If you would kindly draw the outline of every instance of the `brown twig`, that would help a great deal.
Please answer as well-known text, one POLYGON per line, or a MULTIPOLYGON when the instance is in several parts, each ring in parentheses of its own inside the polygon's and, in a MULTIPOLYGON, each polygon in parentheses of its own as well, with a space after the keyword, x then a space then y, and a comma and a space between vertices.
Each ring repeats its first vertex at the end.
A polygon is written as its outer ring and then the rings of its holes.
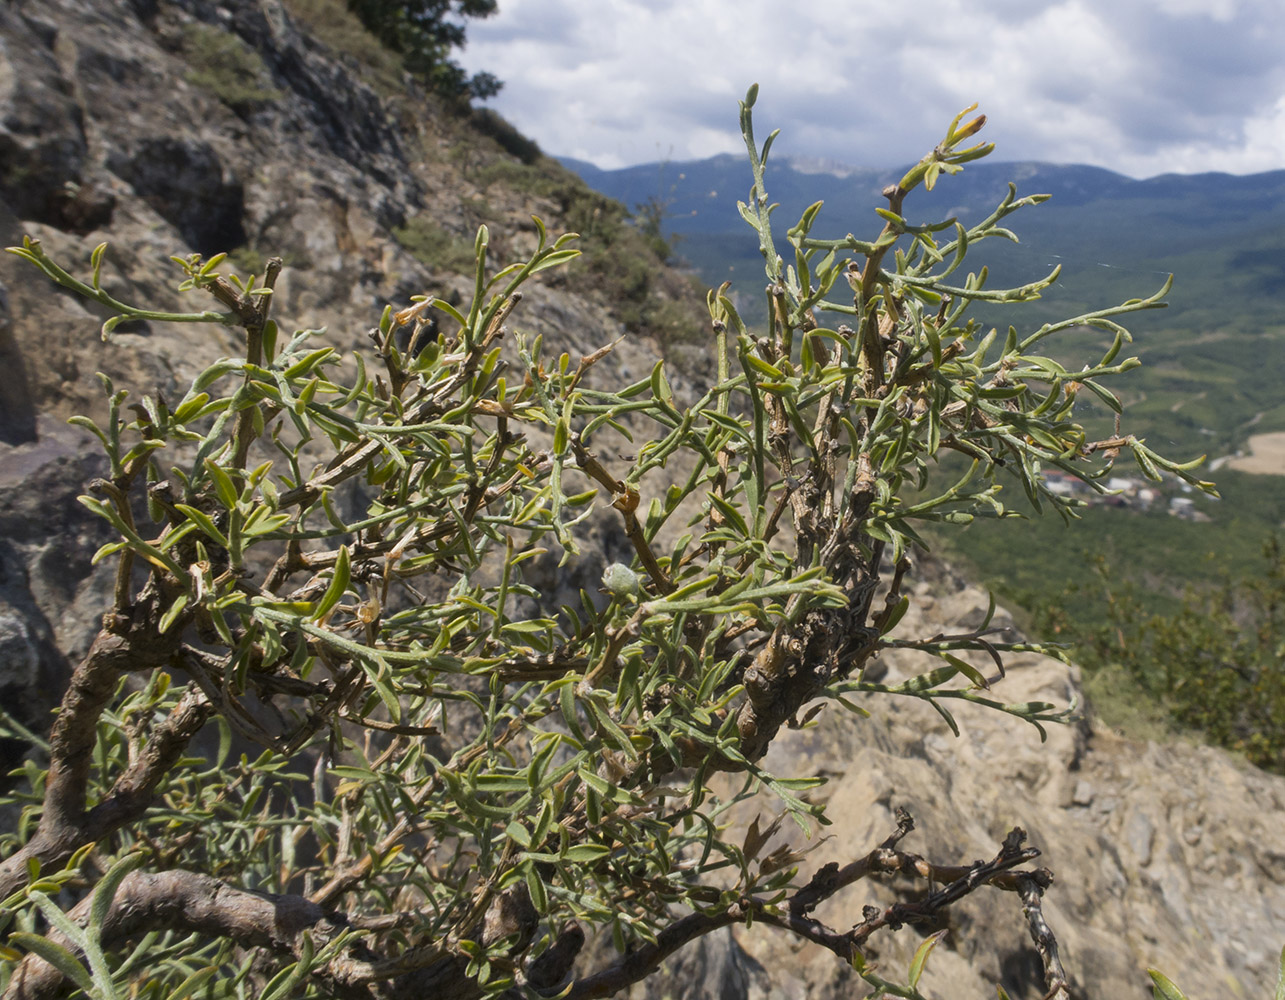
POLYGON ((1038 850, 1022 847, 1026 834, 1018 827, 1009 833, 995 859, 966 866, 935 865, 918 856, 896 850, 896 844, 914 828, 914 821, 904 809, 897 809, 898 828, 867 856, 841 869, 835 864, 825 866, 808 884, 788 898, 784 907, 747 896, 718 913, 692 913, 664 929, 653 942, 639 947, 607 967, 572 983, 565 1000, 607 997, 651 975, 667 957, 696 938, 749 918, 790 932, 830 950, 846 962, 851 962, 863 943, 877 929, 895 930, 907 923, 928 920, 964 896, 985 885, 1022 893, 1024 910, 1030 922, 1034 911, 1040 926, 1041 955, 1050 954, 1045 963, 1051 981, 1066 982, 1056 955, 1056 943, 1038 911, 1038 892, 1052 882, 1047 870, 1015 872, 1011 870, 1039 855, 1038 850), (867 906, 864 921, 845 933, 832 929, 809 915, 811 910, 840 889, 873 873, 905 873, 946 885, 913 902, 898 902, 882 910, 867 906), (1031 886, 1037 887, 1034 908, 1027 901, 1031 886))
MULTIPOLYGON (((102 944, 106 946, 160 928, 229 938, 244 946, 264 946, 281 953, 296 954, 305 930, 324 941, 342 930, 344 922, 303 897, 250 892, 235 888, 203 874, 182 869, 155 873, 133 872, 123 878, 102 927, 102 944)), ((4 1000, 52 1000, 64 993, 65 979, 60 971, 32 953, 19 962, 3 995, 4 1000)), ((86 924, 93 900, 87 897, 67 914, 74 923, 86 924)), ((339 977, 358 971, 350 958, 331 963, 339 977)), ((66 948, 72 946, 64 936, 54 933, 51 938, 66 948)))
POLYGON ((636 515, 640 502, 638 491, 610 475, 595 456, 584 447, 578 434, 572 437, 571 446, 578 465, 587 475, 613 494, 612 507, 621 512, 626 534, 658 592, 663 595, 671 593, 674 588, 668 574, 661 566, 651 549, 636 515))
POLYGON ((1045 869, 1030 874, 1018 876, 1017 887, 1030 934, 1044 965, 1045 981, 1048 991, 1042 1000, 1071 1000, 1069 981, 1061 962, 1056 938, 1043 916, 1041 905, 1042 894, 1052 882, 1052 874, 1045 869))
POLYGON ((154 584, 149 583, 135 604, 123 612, 109 615, 111 627, 102 630, 73 674, 49 737, 50 761, 41 821, 33 838, 0 864, 0 898, 5 898, 28 880, 27 860, 36 859, 45 870, 64 864, 79 847, 98 839, 141 814, 156 783, 169 765, 203 720, 200 707, 185 697, 158 731, 166 737, 123 775, 119 798, 107 797, 92 813, 86 814, 87 787, 97 741, 97 720, 114 694, 122 674, 159 668, 169 662, 179 643, 178 627, 158 636, 153 625, 164 609, 154 584))

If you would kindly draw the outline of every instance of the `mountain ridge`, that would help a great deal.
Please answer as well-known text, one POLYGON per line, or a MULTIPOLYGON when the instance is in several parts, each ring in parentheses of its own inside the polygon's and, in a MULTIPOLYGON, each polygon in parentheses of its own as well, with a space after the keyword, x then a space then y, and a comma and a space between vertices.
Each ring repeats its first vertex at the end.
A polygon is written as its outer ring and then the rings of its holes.
MULTIPOLYGON (((911 225, 934 223, 952 217, 966 224, 983 219, 1015 183, 1019 195, 1050 194, 1050 200, 1005 220, 1021 242, 990 241, 976 258, 991 268, 991 287, 1029 283, 1062 264, 1061 280, 1027 316, 1043 322, 1152 293, 1169 273, 1176 277, 1166 312, 1134 316, 1138 331, 1176 328, 1192 331, 1278 329, 1285 314, 1285 278, 1276 262, 1285 257, 1285 169, 1248 175, 1170 173, 1139 180, 1095 166, 983 160, 967 164, 959 174, 941 176, 932 191, 915 190, 902 209, 911 225)), ((724 155, 676 164, 663 161, 607 171, 574 159, 561 161, 604 195, 659 216, 664 235, 676 241, 676 252, 711 286, 731 279, 743 290, 747 272, 755 283, 762 263, 735 206, 747 196, 752 177, 743 157, 724 155)), ((903 176, 904 169, 861 169, 841 175, 799 170, 778 146, 765 171, 768 196, 780 206, 775 215, 779 252, 786 253, 785 233, 809 204, 824 202, 814 234, 874 239, 884 223, 874 212, 887 204, 880 191, 903 176)))

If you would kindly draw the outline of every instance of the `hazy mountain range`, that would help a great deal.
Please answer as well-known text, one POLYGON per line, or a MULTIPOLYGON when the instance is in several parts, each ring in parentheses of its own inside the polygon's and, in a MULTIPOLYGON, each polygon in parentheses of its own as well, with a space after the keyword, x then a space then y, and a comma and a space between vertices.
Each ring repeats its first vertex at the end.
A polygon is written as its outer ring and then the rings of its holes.
MULTIPOLYGON (((1285 314, 1285 170, 1245 176, 1223 174, 1165 175, 1140 181, 1094 166, 978 161, 954 176, 942 176, 933 192, 917 191, 905 202, 906 218, 917 225, 955 216, 965 225, 985 217, 1004 194, 1008 181, 1016 182, 1019 194, 1049 193, 1051 201, 1010 217, 1007 223, 1022 239, 1016 246, 996 240, 977 249, 975 268, 989 263, 995 282, 1022 283, 1062 263, 1062 280, 1041 308, 1065 313, 1151 293, 1173 272, 1176 282, 1168 311, 1138 318, 1138 327, 1259 330, 1280 325, 1285 314)), ((755 238, 737 214, 736 203, 746 197, 751 179, 747 158, 726 154, 699 161, 653 163, 607 171, 581 161, 562 159, 590 185, 633 208, 653 198, 665 207, 665 233, 677 237, 676 250, 711 284, 729 279, 755 288, 762 276, 755 238)), ((779 239, 811 202, 825 200, 816 235, 873 238, 882 224, 873 209, 887 204, 879 191, 902 176, 906 168, 880 170, 781 158, 768 161, 767 184, 770 197, 781 205, 776 216, 779 239)))

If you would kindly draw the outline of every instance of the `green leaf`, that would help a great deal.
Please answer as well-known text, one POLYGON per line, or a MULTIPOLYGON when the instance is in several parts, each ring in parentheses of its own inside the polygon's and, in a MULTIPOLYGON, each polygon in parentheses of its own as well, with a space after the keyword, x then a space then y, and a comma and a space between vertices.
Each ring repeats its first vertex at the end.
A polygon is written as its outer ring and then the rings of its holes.
POLYGON ((323 596, 310 616, 312 621, 320 621, 335 607, 344 596, 350 581, 350 557, 348 547, 345 545, 340 547, 332 575, 332 579, 323 596))
POLYGON ((1186 996, 1166 976, 1154 969, 1148 968, 1148 973, 1154 983, 1153 992, 1154 1000, 1187 1000, 1186 996))
POLYGON ((371 682, 371 685, 394 723, 400 722, 402 713, 402 705, 396 691, 390 682, 390 672, 387 664, 381 658, 372 663, 363 658, 361 664, 371 682))
POLYGON ((965 675, 977 688, 989 689, 990 685, 982 673, 975 667, 960 658, 946 652, 943 657, 961 673, 965 675))
POLYGON ((208 966, 192 974, 169 993, 165 1000, 186 1000, 190 997, 218 972, 218 966, 208 966))
POLYGON ((101 938, 102 930, 116 893, 124 878, 143 864, 146 856, 141 852, 135 852, 120 859, 112 866, 99 882, 93 893, 87 931, 93 938, 101 938))
POLYGON ((335 353, 334 349, 330 347, 325 347, 314 350, 298 361, 288 367, 282 374, 286 379, 295 379, 311 371, 319 366, 321 362, 327 359, 335 353))
POLYGON ((532 901, 538 913, 544 913, 548 911, 549 902, 546 888, 535 865, 528 862, 523 867, 524 878, 531 896, 532 901))
POLYGON ((597 733, 606 743, 610 744, 632 759, 637 759, 637 752, 625 731, 612 719, 608 709, 599 705, 591 698, 582 699, 583 705, 594 721, 597 733))
POLYGON ((560 852, 560 859, 573 863, 582 864, 595 862, 609 855, 611 850, 604 845, 596 844, 577 844, 571 846, 564 852, 560 852))
POLYGON ((881 635, 886 635, 890 633, 903 618, 909 606, 909 595, 903 593, 881 628, 881 635))
POLYGON ((9 942, 37 955, 90 996, 94 994, 94 984, 88 970, 64 947, 42 936, 24 932, 13 932, 8 937, 9 942))
POLYGON ((662 359, 656 363, 652 371, 650 379, 650 387, 654 397, 666 403, 672 403, 672 393, 663 372, 664 360, 662 359))
POLYGON ((947 933, 947 929, 942 929, 926 937, 916 951, 909 968, 909 984, 912 989, 917 987, 927 960, 929 956, 938 943, 947 933))
POLYGON ((174 506, 199 528, 205 535, 213 540, 221 547, 225 549, 229 547, 229 541, 226 535, 218 529, 214 522, 207 514, 188 504, 176 503, 174 506))
POLYGON ((707 495, 710 502, 741 537, 748 537, 750 533, 747 523, 735 506, 714 492, 709 492, 707 495))
POLYGON ((899 693, 915 694, 936 688, 948 681, 958 673, 959 669, 955 664, 937 668, 912 678, 888 690, 899 693))
POLYGON ((238 498, 238 493, 228 472, 212 460, 207 459, 205 463, 206 469, 214 483, 218 497, 225 508, 229 510, 235 508, 238 498))
POLYGON ((529 270, 530 275, 565 263, 581 255, 581 251, 577 249, 566 249, 552 252, 543 258, 529 270))
POLYGON ((476 789, 480 792, 496 793, 515 792, 526 792, 530 789, 527 777, 523 774, 478 774, 476 780, 476 789))
POLYGON ((103 257, 108 246, 106 242, 97 245, 91 253, 90 261, 92 277, 92 287, 96 290, 101 289, 101 269, 103 257))

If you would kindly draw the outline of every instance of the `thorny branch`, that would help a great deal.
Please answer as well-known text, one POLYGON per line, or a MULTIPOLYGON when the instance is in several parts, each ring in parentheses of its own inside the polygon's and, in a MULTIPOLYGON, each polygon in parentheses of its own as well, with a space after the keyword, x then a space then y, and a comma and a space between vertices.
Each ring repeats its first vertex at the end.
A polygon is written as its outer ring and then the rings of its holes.
POLYGON ((642 946, 606 968, 574 980, 567 1000, 610 996, 656 971, 664 960, 685 945, 706 934, 749 919, 780 928, 830 950, 849 964, 869 936, 880 929, 897 930, 904 924, 930 920, 947 907, 984 885, 1021 893, 1024 911, 1032 921, 1029 893, 1036 892, 1033 910, 1040 924, 1040 948, 1050 982, 1061 982, 1065 991, 1065 977, 1057 960, 1057 941, 1038 911, 1038 894, 1053 881, 1048 870, 1018 871, 1012 870, 1039 855, 1039 850, 1021 847, 1026 834, 1017 828, 1010 832, 995 859, 966 866, 937 865, 894 848, 914 827, 913 820, 905 810, 897 809, 898 829, 867 856, 840 869, 837 864, 828 864, 782 904, 771 904, 750 895, 721 911, 693 913, 666 928, 652 944, 642 946), (915 901, 895 903, 883 910, 866 906, 863 921, 845 933, 834 930, 807 915, 822 901, 870 874, 911 874, 944 886, 915 901))
POLYGON ((1071 996, 1069 981, 1061 963, 1056 937, 1044 918, 1041 903, 1043 892, 1051 885, 1052 877, 1047 871, 1042 870, 1033 873, 1019 875, 1017 888, 1022 900, 1022 906, 1030 934, 1043 963, 1048 991, 1042 1000, 1070 1000, 1071 996))

